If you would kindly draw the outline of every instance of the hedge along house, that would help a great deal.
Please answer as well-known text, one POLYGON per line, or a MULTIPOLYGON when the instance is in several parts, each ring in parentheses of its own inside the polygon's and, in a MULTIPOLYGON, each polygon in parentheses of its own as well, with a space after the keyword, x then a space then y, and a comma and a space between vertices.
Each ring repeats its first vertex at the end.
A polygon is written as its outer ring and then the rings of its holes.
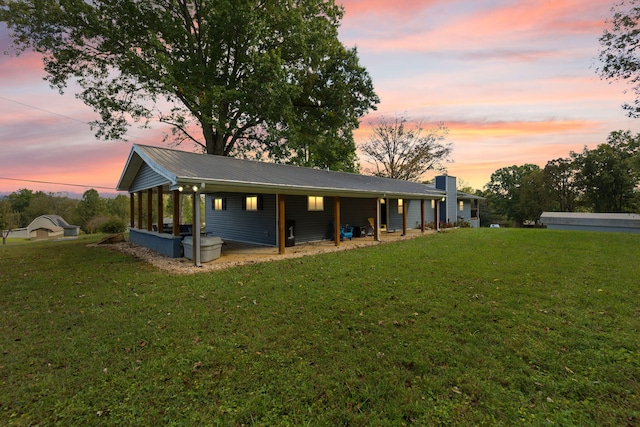
MULTIPOLYGON (((201 154, 134 144, 117 187, 118 191, 128 191, 131 197, 130 240, 134 243, 150 248, 171 257, 181 257, 181 239, 187 232, 194 236, 194 254, 199 253, 198 238, 202 233, 227 240, 279 247, 279 253, 284 253, 286 245, 332 239, 340 245, 340 225, 354 226, 354 235, 371 234, 376 241, 381 239, 381 225, 385 224, 388 231, 406 232, 407 228, 419 228, 424 231, 427 223, 438 223, 438 206, 446 201, 446 191, 418 183, 363 175, 201 154), (188 228, 179 224, 181 197, 187 194, 193 195, 193 227, 188 228), (170 231, 162 221, 153 224, 153 212, 163 219, 164 194, 169 194, 173 202, 173 220, 170 231), (201 229, 199 202, 201 194, 205 197, 205 227, 201 229), (146 204, 146 216, 142 211, 146 204), (371 218, 374 228, 369 227, 371 218)), ((197 255, 193 263, 198 264, 197 255)))

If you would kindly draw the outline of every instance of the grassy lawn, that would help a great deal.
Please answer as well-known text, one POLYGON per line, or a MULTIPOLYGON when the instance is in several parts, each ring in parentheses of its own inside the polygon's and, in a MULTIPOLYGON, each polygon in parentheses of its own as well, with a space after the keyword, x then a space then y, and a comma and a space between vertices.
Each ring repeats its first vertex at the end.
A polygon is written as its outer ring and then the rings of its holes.
POLYGON ((56 243, 8 244, 0 249, 0 425, 223 425, 289 426, 506 425, 611 426, 640 425, 640 235, 501 229, 465 229, 362 249, 241 267, 207 274, 174 277, 112 250, 85 246, 98 238, 56 243))

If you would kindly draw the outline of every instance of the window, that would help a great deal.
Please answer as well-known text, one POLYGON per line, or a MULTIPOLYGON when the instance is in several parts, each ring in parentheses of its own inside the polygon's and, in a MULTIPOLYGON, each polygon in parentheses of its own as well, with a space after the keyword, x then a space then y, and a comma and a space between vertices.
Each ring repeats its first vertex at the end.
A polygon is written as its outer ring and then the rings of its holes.
POLYGON ((215 212, 216 211, 226 210, 226 199, 222 198, 214 198, 212 202, 212 208, 215 212))
POLYGON ((398 214, 402 214, 403 212, 404 203, 403 199, 398 199, 398 214))
POLYGON ((258 197, 256 196, 247 196, 246 199, 246 210, 249 211, 257 211, 258 209, 258 197))
POLYGON ((259 211, 263 210, 263 199, 261 195, 248 195, 243 199, 243 204, 242 206, 243 210, 250 211, 259 211))
POLYGON ((324 209, 323 196, 308 196, 308 211, 323 211, 324 209))
POLYGON ((465 202, 461 201, 459 203, 459 210, 462 211, 464 210, 464 203, 465 202))

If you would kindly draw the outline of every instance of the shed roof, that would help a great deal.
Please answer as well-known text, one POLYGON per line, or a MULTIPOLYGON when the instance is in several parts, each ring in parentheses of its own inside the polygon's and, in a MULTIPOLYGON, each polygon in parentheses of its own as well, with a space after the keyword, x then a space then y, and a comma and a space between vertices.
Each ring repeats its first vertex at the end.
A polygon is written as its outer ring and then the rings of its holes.
POLYGON ((204 191, 253 191, 267 193, 327 195, 349 195, 353 197, 385 197, 440 198, 444 196, 445 192, 420 183, 349 173, 262 162, 228 157, 194 153, 171 149, 134 144, 116 189, 120 191, 137 191, 145 188, 135 188, 134 184, 143 167, 155 174, 154 185, 149 184, 146 188, 151 188, 159 184, 174 190, 180 186, 205 185, 204 191))
POLYGON ((77 226, 73 226, 68 224, 61 216, 57 215, 43 215, 36 218, 29 224, 27 228, 29 233, 34 230, 43 228, 52 231, 59 231, 65 229, 76 228, 80 228, 77 226))

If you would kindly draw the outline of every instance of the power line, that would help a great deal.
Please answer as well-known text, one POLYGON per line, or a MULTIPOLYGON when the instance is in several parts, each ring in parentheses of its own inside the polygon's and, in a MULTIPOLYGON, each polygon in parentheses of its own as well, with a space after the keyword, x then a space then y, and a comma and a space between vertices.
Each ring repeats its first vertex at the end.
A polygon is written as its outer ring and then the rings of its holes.
POLYGON ((0 180, 5 180, 25 182, 56 185, 70 186, 86 188, 102 189, 109 190, 116 190, 111 187, 107 187, 87 185, 75 184, 55 182, 37 180, 19 179, 14 178, 0 177, 0 180))
POLYGON ((18 101, 11 99, 5 97, 0 95, 0 99, 17 104, 30 108, 37 110, 63 118, 78 122, 86 125, 90 125, 87 122, 68 116, 54 112, 38 107, 18 101))
MULTIPOLYGON (((40 111, 66 119, 70 120, 86 125, 91 126, 91 123, 72 117, 32 105, 19 101, 14 100, 0 95, 0 99, 23 106, 40 111)), ((151 144, 151 141, 141 137, 129 135, 125 137, 129 139, 137 140, 151 144)), ((122 139, 123 141, 127 141, 127 139, 122 139)))

